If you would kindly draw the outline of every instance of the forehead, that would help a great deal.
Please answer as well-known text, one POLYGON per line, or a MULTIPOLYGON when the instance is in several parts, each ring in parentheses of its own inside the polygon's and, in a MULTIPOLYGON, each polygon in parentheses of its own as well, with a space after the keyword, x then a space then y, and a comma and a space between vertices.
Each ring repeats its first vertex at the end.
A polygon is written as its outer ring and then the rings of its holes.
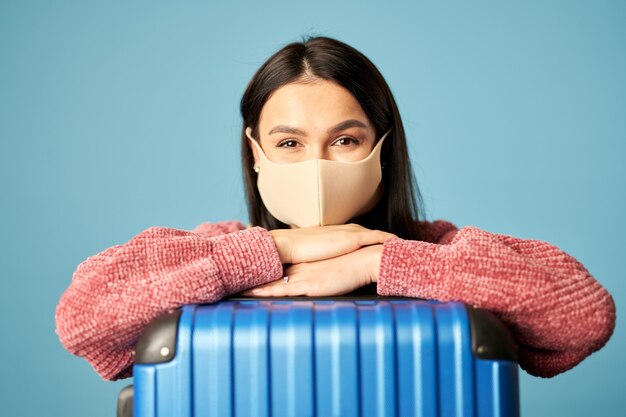
POLYGON ((325 129, 329 126, 350 118, 360 120, 369 126, 369 120, 356 98, 345 88, 333 82, 325 80, 320 80, 309 83, 292 83, 284 85, 275 91, 267 101, 261 111, 259 124, 262 134, 267 134, 274 125, 280 123, 285 123, 306 129, 325 129))

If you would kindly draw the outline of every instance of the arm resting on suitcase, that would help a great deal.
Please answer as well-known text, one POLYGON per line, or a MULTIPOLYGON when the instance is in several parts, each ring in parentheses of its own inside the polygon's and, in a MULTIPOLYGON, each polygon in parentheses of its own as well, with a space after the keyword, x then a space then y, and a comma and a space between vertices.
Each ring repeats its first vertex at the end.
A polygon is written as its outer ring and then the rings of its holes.
POLYGON ((73 276, 72 283, 60 298, 56 311, 56 331, 64 347, 73 354, 84 357, 104 379, 114 380, 131 376, 135 343, 145 327, 163 312, 189 303, 209 303, 251 287, 280 278, 282 274, 282 266, 272 238, 266 230, 258 227, 210 237, 205 224, 195 232, 162 227, 150 227, 123 245, 117 245, 89 258, 79 265, 73 276))
POLYGON ((458 230, 450 223, 439 221, 432 224, 441 232, 432 242, 391 239, 384 243, 378 279, 378 294, 406 296, 447 301, 460 301, 494 312, 509 326, 519 346, 520 366, 532 375, 550 377, 570 369, 586 357, 606 344, 615 327, 615 306, 612 297, 590 274, 584 266, 573 257, 551 244, 537 240, 527 240, 504 235, 489 233, 471 226, 458 230))

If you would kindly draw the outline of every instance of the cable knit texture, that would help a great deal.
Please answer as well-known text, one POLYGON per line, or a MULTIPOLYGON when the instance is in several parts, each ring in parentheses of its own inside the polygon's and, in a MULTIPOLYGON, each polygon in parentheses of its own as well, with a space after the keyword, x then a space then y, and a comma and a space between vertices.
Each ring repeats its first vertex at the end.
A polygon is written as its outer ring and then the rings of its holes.
MULTIPOLYGON (((490 233, 471 226, 459 229, 451 223, 439 220, 432 222, 420 222, 423 241, 413 241, 394 238, 384 243, 377 288, 380 295, 408 296, 445 301, 457 300, 492 311, 507 323, 518 343, 520 366, 532 375, 547 377, 566 371, 603 346, 611 336, 615 323, 615 306, 612 298, 578 261, 553 245, 537 240, 528 240, 490 233)), ((84 357, 104 379, 114 380, 132 376, 133 348, 144 327, 164 311, 190 303, 210 303, 252 287, 281 278, 282 268, 276 247, 269 233, 260 227, 245 229, 240 222, 202 223, 192 231, 161 227, 151 227, 124 244, 115 246, 88 258, 77 267, 70 286, 60 298, 56 312, 57 333, 64 347, 73 354, 84 357)))

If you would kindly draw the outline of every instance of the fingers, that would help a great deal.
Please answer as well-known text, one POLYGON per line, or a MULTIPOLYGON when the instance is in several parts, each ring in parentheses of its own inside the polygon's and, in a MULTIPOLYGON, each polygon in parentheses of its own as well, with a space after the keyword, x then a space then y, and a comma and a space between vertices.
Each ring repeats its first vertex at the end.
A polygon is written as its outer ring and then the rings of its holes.
POLYGON ((391 238, 396 238, 397 236, 391 233, 379 230, 374 230, 365 228, 358 226, 362 229, 357 230, 358 236, 358 243, 359 247, 362 247, 382 243, 391 238))
POLYGON ((301 296, 332 296, 345 294, 371 282, 369 274, 369 258, 371 250, 361 250, 330 259, 308 263, 293 264, 284 271, 289 277, 288 283, 281 279, 256 287, 242 293, 254 297, 278 297, 301 296))
POLYGON ((278 229, 269 231, 276 245, 281 263, 286 264, 295 264, 318 261, 332 258, 353 252, 363 247, 383 243, 388 239, 397 237, 393 234, 379 230, 371 230, 357 224, 344 224, 295 229, 278 229))
POLYGON ((319 295, 319 279, 314 279, 320 275, 314 272, 319 263, 310 264, 302 263, 300 264, 292 265, 285 269, 285 276, 289 277, 287 282, 282 278, 245 291, 243 294, 255 297, 275 297, 308 296, 314 296, 319 295))
POLYGON ((370 235, 370 239, 372 239, 367 243, 360 246, 364 247, 362 246, 367 246, 375 244, 383 243, 387 240, 391 238, 396 238, 397 236, 391 233, 386 232, 378 230, 372 230, 370 235))
POLYGON ((262 297, 279 297, 302 296, 308 295, 307 292, 309 286, 306 281, 298 281, 285 283, 283 279, 281 279, 243 292, 242 294, 247 296, 262 297))

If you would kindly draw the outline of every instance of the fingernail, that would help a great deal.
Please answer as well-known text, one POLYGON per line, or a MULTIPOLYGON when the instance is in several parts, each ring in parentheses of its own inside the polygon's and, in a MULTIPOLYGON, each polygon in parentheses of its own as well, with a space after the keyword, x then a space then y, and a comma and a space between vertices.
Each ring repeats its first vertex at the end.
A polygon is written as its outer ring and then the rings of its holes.
POLYGON ((256 288, 258 289, 254 289, 253 288, 252 293, 256 294, 260 294, 264 292, 265 290, 261 288, 256 288))

